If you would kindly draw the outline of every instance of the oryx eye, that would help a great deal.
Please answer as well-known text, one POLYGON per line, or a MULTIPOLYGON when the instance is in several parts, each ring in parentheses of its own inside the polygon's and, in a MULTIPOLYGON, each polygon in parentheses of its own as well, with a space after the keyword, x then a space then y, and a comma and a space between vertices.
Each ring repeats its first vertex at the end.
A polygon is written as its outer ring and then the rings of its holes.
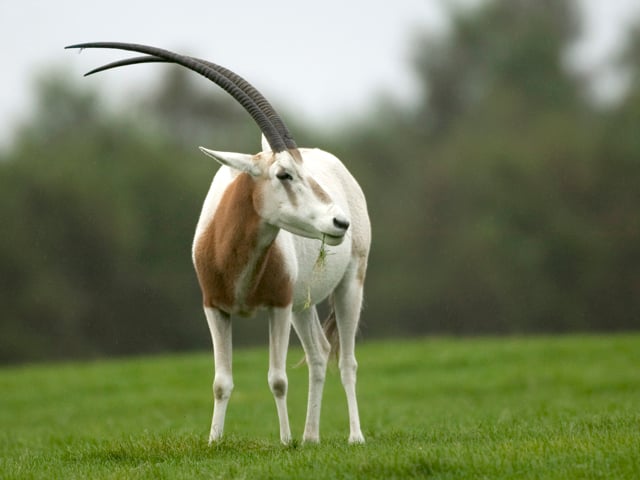
POLYGON ((288 171, 282 170, 276 174, 276 178, 277 178, 282 181, 289 181, 293 179, 292 175, 287 172, 288 171))

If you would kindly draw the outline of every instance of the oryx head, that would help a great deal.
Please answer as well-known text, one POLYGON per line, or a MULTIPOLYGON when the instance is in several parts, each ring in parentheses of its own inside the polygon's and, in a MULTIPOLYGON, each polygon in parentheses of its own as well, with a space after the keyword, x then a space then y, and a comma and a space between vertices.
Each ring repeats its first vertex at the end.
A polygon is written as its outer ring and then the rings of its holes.
POLYGON ((349 219, 341 208, 336 204, 327 191, 309 172, 293 138, 283 121, 267 100, 248 82, 228 69, 207 61, 144 45, 112 42, 98 42, 73 45, 65 48, 107 48, 133 51, 146 54, 142 57, 130 58, 109 64, 90 71, 87 75, 112 68, 133 64, 153 62, 167 62, 179 64, 208 78, 233 96, 253 118, 263 134, 262 152, 256 155, 222 152, 201 148, 203 152, 229 167, 249 174, 256 182, 254 204, 258 213, 267 223, 305 237, 321 239, 332 246, 341 243, 349 227, 349 219))
POLYGON ((341 243, 349 227, 349 220, 341 208, 336 205, 328 193, 308 171, 298 151, 272 152, 268 145, 263 145, 263 151, 256 155, 214 151, 200 147, 203 152, 229 167, 249 174, 256 183, 253 198, 254 207, 265 222, 298 235, 324 240, 329 246, 341 243))

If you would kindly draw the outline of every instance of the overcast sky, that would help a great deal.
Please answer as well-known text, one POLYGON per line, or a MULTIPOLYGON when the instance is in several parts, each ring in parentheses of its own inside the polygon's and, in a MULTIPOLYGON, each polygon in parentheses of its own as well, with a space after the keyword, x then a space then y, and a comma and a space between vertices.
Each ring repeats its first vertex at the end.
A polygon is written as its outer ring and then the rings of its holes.
MULTIPOLYGON (((176 2, 121 0, 98 2, 83 0, 0 0, 0 53, 3 63, 0 79, 0 144, 7 141, 13 124, 28 113, 34 77, 54 67, 68 69, 79 76, 91 68, 121 57, 122 53, 88 50, 80 54, 62 49, 65 45, 88 41, 122 41, 149 44, 208 59, 228 67, 246 77, 277 105, 285 104, 315 122, 331 122, 335 116, 354 114, 362 110, 373 93, 393 90, 398 98, 407 100, 417 93, 410 64, 411 40, 418 31, 446 29, 446 6, 454 0, 328 0, 316 3, 297 0, 181 0, 176 2)), ((580 64, 599 65, 623 39, 621 33, 632 12, 640 10, 639 0, 579 0, 586 6, 589 37, 575 51, 580 64)), ((122 90, 130 91, 153 80, 161 65, 144 65, 107 73, 83 80, 99 87, 117 98, 122 90)))

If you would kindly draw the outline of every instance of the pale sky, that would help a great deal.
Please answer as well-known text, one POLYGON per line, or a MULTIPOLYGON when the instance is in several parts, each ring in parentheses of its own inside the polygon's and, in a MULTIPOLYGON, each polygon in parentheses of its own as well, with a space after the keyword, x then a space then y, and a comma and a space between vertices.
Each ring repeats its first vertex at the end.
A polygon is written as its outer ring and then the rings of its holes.
MULTIPOLYGON (((62 49, 65 45, 89 41, 118 41, 144 43, 211 60, 232 69, 252 82, 277 106, 288 109, 296 108, 302 116, 313 122, 332 123, 364 111, 373 93, 390 92, 401 100, 408 101, 418 93, 410 63, 412 37, 420 30, 440 31, 446 28, 446 6, 456 0, 325 0, 318 2, 287 0, 182 0, 178 2, 115 0, 96 2, 85 0, 0 0, 0 53, 3 65, 0 81, 0 144, 6 142, 16 121, 26 116, 29 109, 34 77, 52 68, 67 69, 79 77, 89 69, 123 57, 122 53, 86 49, 82 54, 62 49)), ((589 38, 574 49, 577 63, 588 68, 599 65, 623 39, 622 28, 632 12, 640 10, 638 0, 578 0, 588 7, 589 38)), ((126 68, 81 80, 98 87, 116 100, 124 98, 123 92, 141 91, 168 67, 145 65, 126 68)))

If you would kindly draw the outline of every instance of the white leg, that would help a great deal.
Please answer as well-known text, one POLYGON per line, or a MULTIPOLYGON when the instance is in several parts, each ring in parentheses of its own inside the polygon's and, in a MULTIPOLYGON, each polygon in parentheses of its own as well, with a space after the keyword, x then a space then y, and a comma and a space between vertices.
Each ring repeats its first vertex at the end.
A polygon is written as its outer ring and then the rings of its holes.
POLYGON ((293 325, 304 349, 309 372, 309 384, 307 413, 303 438, 303 442, 319 442, 319 427, 322 397, 328 359, 330 351, 330 345, 325 336, 318 318, 316 307, 312 305, 309 309, 293 314, 293 325))
POLYGON ((213 385, 214 403, 213 418, 209 438, 209 443, 217 441, 222 437, 226 411, 230 395, 233 388, 232 367, 232 352, 231 321, 230 316, 216 309, 205 307, 205 313, 210 330, 213 342, 215 368, 215 372, 213 385))
POLYGON ((356 279, 354 274, 353 278, 347 276, 336 290, 334 296, 334 305, 340 342, 339 368, 341 375, 341 379, 347 399, 350 427, 349 443, 364 443, 364 438, 361 431, 356 393, 356 384, 357 362, 355 356, 355 341, 362 302, 363 288, 362 284, 356 279))
POLYGON ((269 317, 269 336, 270 342, 269 361, 268 382, 275 399, 276 406, 279 419, 280 431, 280 438, 282 443, 287 444, 291 441, 291 435, 288 415, 286 398, 288 383, 286 371, 286 360, 289 341, 289 336, 291 325, 291 312, 290 308, 275 308, 271 310, 269 317))

